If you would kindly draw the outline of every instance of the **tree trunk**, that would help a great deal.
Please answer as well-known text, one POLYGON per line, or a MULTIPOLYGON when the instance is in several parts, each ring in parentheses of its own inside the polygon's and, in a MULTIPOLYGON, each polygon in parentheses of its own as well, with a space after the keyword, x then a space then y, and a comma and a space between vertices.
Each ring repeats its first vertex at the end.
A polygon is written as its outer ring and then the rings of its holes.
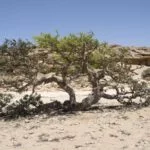
MULTIPOLYGON (((64 91, 68 93, 69 97, 69 100, 71 105, 75 105, 76 103, 76 98, 74 90, 62 79, 59 77, 52 75, 49 77, 45 77, 45 76, 38 80, 34 82, 34 84, 32 83, 30 83, 34 85, 33 86, 32 91, 34 92, 36 87, 39 85, 41 85, 43 83, 47 84, 48 83, 54 82, 58 84, 58 86, 64 90, 64 91)), ((22 91, 23 90, 28 86, 30 85, 28 84, 23 87, 19 89, 22 91)))
POLYGON ((93 105, 94 104, 95 104, 100 100, 102 91, 103 91, 103 85, 100 85, 99 80, 103 78, 104 76, 103 72, 99 71, 100 72, 96 72, 88 68, 87 69, 88 73, 88 77, 90 82, 92 86, 92 94, 89 95, 89 96, 82 100, 82 101, 81 105, 82 109, 87 109, 93 105))

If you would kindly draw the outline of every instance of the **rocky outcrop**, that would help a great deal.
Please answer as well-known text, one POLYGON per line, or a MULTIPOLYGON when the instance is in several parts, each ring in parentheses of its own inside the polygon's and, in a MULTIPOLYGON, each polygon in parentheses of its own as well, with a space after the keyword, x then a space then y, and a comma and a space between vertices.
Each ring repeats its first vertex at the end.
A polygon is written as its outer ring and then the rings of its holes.
POLYGON ((123 48, 127 49, 129 51, 129 55, 126 59, 127 62, 132 64, 141 65, 145 65, 150 66, 150 47, 132 47, 134 46, 130 47, 125 47, 118 45, 111 45, 109 46, 115 50, 121 50, 123 48))

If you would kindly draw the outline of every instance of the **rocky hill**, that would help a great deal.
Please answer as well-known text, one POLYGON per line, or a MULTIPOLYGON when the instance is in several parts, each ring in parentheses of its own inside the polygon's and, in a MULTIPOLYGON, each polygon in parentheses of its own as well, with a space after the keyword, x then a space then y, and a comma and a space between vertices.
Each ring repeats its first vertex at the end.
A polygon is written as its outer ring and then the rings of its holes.
POLYGON ((129 57, 127 57, 127 61, 132 64, 141 65, 145 65, 150 66, 150 47, 133 47, 135 46, 128 47, 124 47, 120 45, 111 45, 109 46, 115 50, 119 50, 123 48, 128 49, 129 53, 129 57))

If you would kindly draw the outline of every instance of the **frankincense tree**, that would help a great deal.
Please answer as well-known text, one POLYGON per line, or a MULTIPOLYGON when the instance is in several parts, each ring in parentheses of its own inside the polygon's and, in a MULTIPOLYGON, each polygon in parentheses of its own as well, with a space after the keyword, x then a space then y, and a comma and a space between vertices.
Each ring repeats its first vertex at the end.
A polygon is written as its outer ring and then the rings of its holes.
POLYGON ((94 104, 98 103, 101 98, 112 99, 117 99, 120 103, 125 105, 134 104, 133 100, 135 100, 138 96, 139 100, 144 99, 143 105, 149 105, 149 90, 147 84, 134 79, 133 77, 135 72, 131 64, 126 63, 126 59, 125 59, 128 54, 128 50, 123 48, 119 49, 118 51, 114 51, 107 43, 101 43, 95 38, 93 33, 87 33, 71 34, 67 36, 62 37, 59 35, 44 34, 34 37, 36 42, 36 46, 29 42, 19 41, 11 40, 13 41, 7 41, 0 47, 1 55, 5 61, 1 62, 1 67, 5 68, 7 75, 11 75, 11 80, 3 80, 4 83, 10 87, 14 87, 20 91, 24 91, 30 86, 32 85, 33 93, 38 85, 45 84, 53 82, 57 83, 59 87, 69 94, 69 100, 64 102, 62 108, 74 110, 84 110, 90 108, 94 104), (82 75, 86 75, 91 86, 92 87, 91 94, 84 98, 80 104, 76 100, 76 95, 74 91, 74 87, 70 87, 70 82, 75 79, 82 75), (37 78, 37 73, 42 73, 47 74, 38 80, 37 78), (112 95, 105 92, 109 89, 113 89, 115 91, 112 95))

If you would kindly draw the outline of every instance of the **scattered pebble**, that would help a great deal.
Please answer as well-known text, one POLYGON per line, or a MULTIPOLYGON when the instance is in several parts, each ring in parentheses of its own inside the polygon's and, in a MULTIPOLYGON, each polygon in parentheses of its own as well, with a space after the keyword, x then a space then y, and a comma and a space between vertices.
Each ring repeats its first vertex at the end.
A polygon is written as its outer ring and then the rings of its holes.
POLYGON ((30 120, 26 119, 25 122, 26 123, 30 123, 30 120))
POLYGON ((76 148, 84 147, 82 145, 75 145, 75 149, 76 148))
POLYGON ((13 144, 14 147, 19 147, 23 145, 19 142, 14 141, 13 144))
POLYGON ((48 142, 49 140, 49 134, 46 134, 44 133, 38 136, 39 140, 37 141, 42 142, 48 142))
POLYGON ((61 139, 70 139, 70 140, 75 138, 75 136, 69 135, 65 136, 61 139))
POLYGON ((28 136, 26 135, 23 136, 24 139, 28 139, 28 136))
POLYGON ((59 142, 61 140, 58 138, 54 138, 49 141, 51 142, 59 142))

